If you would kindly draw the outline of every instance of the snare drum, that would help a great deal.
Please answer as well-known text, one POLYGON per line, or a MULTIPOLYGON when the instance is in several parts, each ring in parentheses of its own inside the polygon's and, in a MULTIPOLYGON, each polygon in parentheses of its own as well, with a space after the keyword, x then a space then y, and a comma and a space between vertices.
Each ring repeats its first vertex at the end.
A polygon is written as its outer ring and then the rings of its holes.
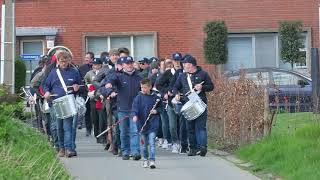
POLYGON ((75 98, 73 94, 69 94, 61 97, 54 100, 53 101, 53 107, 57 118, 61 119, 65 119, 76 115, 77 113, 76 105, 75 100, 75 98))
POLYGON ((193 92, 188 96, 189 100, 186 104, 185 103, 181 109, 181 114, 188 120, 193 120, 199 117, 205 111, 207 106, 195 92, 193 92))

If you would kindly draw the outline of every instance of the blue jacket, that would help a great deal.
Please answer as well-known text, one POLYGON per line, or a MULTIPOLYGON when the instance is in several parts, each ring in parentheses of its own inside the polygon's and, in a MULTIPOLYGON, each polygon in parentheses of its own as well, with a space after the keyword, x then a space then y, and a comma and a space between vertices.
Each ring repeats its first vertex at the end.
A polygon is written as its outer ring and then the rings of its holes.
POLYGON ((159 115, 161 103, 160 99, 155 93, 147 94, 142 94, 140 91, 139 94, 135 97, 133 102, 132 105, 132 115, 134 116, 138 116, 137 127, 138 125, 138 131, 140 131, 148 116, 150 112, 150 111, 158 99, 159 101, 157 107, 156 105, 156 109, 158 113, 154 115, 151 115, 150 118, 147 123, 142 132, 142 133, 149 134, 150 132, 154 132, 157 133, 159 125, 160 116, 159 115))
POLYGON ((115 73, 114 73, 107 79, 106 83, 111 83, 116 90, 117 94, 118 92, 117 99, 117 105, 118 111, 131 111, 132 104, 133 100, 139 92, 140 90, 140 82, 142 78, 138 75, 137 71, 136 71, 131 74, 131 75, 125 72, 115 73))
MULTIPOLYGON (((66 95, 66 93, 63 88, 56 71, 56 68, 52 69, 45 81, 43 88, 45 92, 49 92, 53 94, 57 94, 59 96, 53 96, 52 99, 56 99, 65 95, 66 95)), ((71 86, 74 84, 82 85, 83 83, 81 79, 80 72, 75 69, 71 67, 67 67, 66 69, 60 69, 61 74, 65 82, 66 86, 71 86)), ((73 88, 71 87, 67 89, 69 90, 73 90, 73 88)))
MULTIPOLYGON (((205 92, 212 91, 214 88, 213 82, 207 72, 203 71, 200 67, 197 67, 197 71, 194 73, 192 73, 190 78, 191 80, 192 86, 193 88, 196 84, 200 84, 203 80, 204 82, 202 85, 202 91, 198 94, 202 101, 207 104, 207 100, 205 92)), ((187 77, 187 73, 181 73, 174 85, 173 89, 173 93, 174 95, 178 93, 179 92, 183 93, 184 95, 191 90, 188 84, 187 77)), ((187 96, 183 96, 182 100, 181 101, 182 103, 186 103, 188 100, 187 96)))

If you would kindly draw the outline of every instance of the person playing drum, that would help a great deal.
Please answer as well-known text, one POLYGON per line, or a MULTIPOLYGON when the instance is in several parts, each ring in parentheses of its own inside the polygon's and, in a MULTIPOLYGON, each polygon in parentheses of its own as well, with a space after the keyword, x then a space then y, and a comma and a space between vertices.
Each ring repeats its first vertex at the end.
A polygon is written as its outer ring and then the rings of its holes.
MULTIPOLYGON (((180 101, 184 104, 189 100, 187 96, 189 92, 193 92, 195 90, 198 94, 198 95, 205 104, 207 104, 207 100, 205 92, 213 91, 214 86, 210 77, 207 72, 203 71, 197 64, 196 60, 193 56, 186 54, 182 61, 185 72, 179 76, 173 87, 173 93, 177 101, 182 100, 180 101), (181 100, 179 92, 184 94, 181 100)), ((207 117, 207 108, 200 116, 193 120, 188 120, 187 123, 188 137, 190 146, 190 150, 187 156, 194 156, 198 154, 201 156, 205 156, 207 152, 207 131, 206 127, 207 117)))
MULTIPOLYGON (((78 86, 83 84, 81 78, 80 73, 74 68, 70 65, 72 58, 71 54, 65 50, 58 50, 55 54, 57 58, 57 63, 58 67, 51 70, 46 80, 43 88, 45 92, 44 97, 46 99, 50 99, 54 100, 63 97, 69 93, 74 93, 79 91, 80 86, 78 86), (61 82, 59 77, 59 71, 64 82, 61 82), (52 95, 55 94, 55 96, 52 95)), ((73 121, 73 116, 63 119, 57 118, 58 135, 59 147, 59 151, 58 156, 61 157, 65 156, 68 157, 76 156, 77 154, 75 150, 75 146, 73 140, 73 135, 75 134, 72 129, 73 121)))

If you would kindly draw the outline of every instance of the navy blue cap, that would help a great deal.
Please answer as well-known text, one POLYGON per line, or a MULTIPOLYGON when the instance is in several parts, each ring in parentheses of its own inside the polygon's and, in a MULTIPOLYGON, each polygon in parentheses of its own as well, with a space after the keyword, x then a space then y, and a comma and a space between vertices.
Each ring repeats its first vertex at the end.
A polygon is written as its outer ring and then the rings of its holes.
POLYGON ((107 64, 110 60, 111 59, 107 56, 103 58, 102 61, 103 63, 107 64))
POLYGON ((145 57, 143 58, 137 62, 141 63, 148 63, 149 59, 145 57))
POLYGON ((183 58, 183 59, 182 63, 190 63, 194 65, 195 67, 197 64, 196 59, 191 55, 190 54, 186 54, 183 58))
POLYGON ((102 60, 99 58, 94 58, 92 62, 92 64, 102 64, 102 60))
POLYGON ((172 59, 177 61, 181 61, 183 58, 181 53, 177 52, 173 54, 172 55, 172 59))
POLYGON ((117 62, 119 64, 123 64, 126 63, 124 64, 133 63, 134 62, 133 58, 130 56, 123 56, 125 57, 120 57, 117 62))
POLYGON ((159 62, 159 59, 155 57, 151 57, 148 62, 148 64, 151 64, 153 62, 159 62))

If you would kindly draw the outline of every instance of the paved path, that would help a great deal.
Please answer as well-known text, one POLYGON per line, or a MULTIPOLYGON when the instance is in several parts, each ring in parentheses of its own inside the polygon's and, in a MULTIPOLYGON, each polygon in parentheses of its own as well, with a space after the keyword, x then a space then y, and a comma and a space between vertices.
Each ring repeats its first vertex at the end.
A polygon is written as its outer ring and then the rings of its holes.
POLYGON ((92 137, 85 137, 85 131, 83 130, 78 131, 77 144, 78 157, 74 158, 61 158, 66 167, 75 179, 86 180, 199 180, 212 180, 216 179, 231 180, 235 179, 238 180, 256 180, 258 178, 227 161, 213 155, 209 154, 205 157, 196 156, 190 157, 183 155, 173 154, 165 150, 157 149, 156 161, 157 169, 142 168, 142 160, 138 161, 129 160, 125 161, 120 158, 121 157, 114 156, 110 153, 103 150, 103 146, 95 143, 95 139, 92 137))

